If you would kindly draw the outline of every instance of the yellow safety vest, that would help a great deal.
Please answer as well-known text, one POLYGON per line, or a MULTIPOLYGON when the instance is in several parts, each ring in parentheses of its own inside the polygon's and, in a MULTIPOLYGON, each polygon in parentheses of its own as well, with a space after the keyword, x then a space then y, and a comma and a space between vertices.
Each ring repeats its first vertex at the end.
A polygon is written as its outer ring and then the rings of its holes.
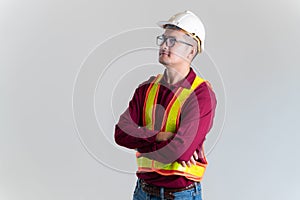
MULTIPOLYGON (((201 153, 205 163, 198 162, 190 167, 184 167, 179 163, 175 161, 167 164, 163 163, 144 157, 138 151, 136 154, 138 168, 138 172, 155 172, 165 176, 172 175, 177 175, 184 176, 188 179, 199 182, 202 178, 206 168, 207 162, 204 154, 203 147, 201 153)), ((189 89, 180 87, 176 92, 167 107, 163 118, 162 127, 162 131, 172 132, 176 133, 178 128, 180 112, 183 105, 186 100, 190 95, 201 83, 206 81, 199 77, 197 75, 189 89)), ((163 76, 162 74, 159 74, 151 83, 148 88, 147 91, 143 109, 143 126, 146 126, 149 130, 154 130, 155 114, 155 107, 157 100, 160 85, 159 82, 163 76)))

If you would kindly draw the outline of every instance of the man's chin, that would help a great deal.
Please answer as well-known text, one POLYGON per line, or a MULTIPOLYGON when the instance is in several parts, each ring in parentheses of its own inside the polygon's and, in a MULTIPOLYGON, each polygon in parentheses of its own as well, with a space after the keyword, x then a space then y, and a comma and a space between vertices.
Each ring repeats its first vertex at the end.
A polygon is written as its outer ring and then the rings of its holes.
POLYGON ((162 65, 167 65, 169 63, 163 59, 159 59, 159 63, 164 64, 162 65))

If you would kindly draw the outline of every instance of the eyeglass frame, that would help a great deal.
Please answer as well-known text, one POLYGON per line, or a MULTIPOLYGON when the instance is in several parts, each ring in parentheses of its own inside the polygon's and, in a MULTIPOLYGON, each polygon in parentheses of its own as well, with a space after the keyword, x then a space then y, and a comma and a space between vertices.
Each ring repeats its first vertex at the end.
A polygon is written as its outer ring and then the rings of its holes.
POLYGON ((159 47, 160 46, 164 43, 166 42, 166 45, 169 47, 173 47, 175 44, 177 42, 188 45, 189 46, 193 47, 193 45, 185 42, 186 41, 178 40, 174 37, 167 37, 163 35, 160 35, 156 37, 156 43, 159 47), (169 46, 167 40, 169 39, 174 39, 174 44, 171 46, 169 46), (161 39, 163 41, 159 46, 158 41, 159 40, 161 39))

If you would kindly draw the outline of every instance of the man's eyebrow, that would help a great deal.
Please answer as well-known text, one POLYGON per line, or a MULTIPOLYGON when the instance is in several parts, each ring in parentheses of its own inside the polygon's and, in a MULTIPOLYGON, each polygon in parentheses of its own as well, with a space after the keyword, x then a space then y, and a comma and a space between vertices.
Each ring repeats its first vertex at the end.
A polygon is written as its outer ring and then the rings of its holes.
POLYGON ((172 36, 168 36, 164 34, 162 34, 162 36, 170 38, 175 38, 176 40, 176 37, 172 36))

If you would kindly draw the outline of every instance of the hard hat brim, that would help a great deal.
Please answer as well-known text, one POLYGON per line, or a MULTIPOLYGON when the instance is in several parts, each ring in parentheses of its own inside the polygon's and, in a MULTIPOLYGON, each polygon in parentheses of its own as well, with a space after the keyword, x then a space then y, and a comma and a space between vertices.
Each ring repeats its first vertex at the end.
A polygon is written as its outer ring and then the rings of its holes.
POLYGON ((156 23, 158 24, 157 25, 161 27, 161 28, 165 28, 163 27, 168 24, 169 25, 173 25, 177 26, 177 24, 167 21, 160 21, 156 23))

